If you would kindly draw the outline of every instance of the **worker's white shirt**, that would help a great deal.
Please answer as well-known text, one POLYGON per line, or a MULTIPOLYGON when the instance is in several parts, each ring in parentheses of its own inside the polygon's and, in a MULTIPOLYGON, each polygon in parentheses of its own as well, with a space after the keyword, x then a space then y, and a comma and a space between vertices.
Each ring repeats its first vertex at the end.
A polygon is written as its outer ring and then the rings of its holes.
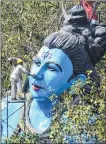
POLYGON ((12 78, 18 81, 22 79, 22 72, 26 74, 28 74, 28 71, 21 65, 20 65, 16 66, 16 67, 11 74, 10 79, 12 78))

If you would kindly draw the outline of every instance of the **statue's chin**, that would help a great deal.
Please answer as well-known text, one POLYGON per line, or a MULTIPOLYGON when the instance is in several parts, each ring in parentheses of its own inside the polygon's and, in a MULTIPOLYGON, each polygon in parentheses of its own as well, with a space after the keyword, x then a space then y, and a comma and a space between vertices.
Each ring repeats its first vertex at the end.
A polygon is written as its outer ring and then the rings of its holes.
POLYGON ((33 91, 30 91, 32 98, 38 100, 39 101, 43 101, 49 99, 51 95, 51 93, 47 91, 44 93, 41 91, 37 92, 32 90, 33 91))
POLYGON ((38 101, 44 101, 45 99, 45 97, 36 96, 32 96, 32 98, 37 100, 38 101))
POLYGON ((42 101, 46 98, 45 97, 40 95, 42 94, 38 92, 31 89, 30 88, 30 92, 32 99, 36 99, 37 100, 42 101))

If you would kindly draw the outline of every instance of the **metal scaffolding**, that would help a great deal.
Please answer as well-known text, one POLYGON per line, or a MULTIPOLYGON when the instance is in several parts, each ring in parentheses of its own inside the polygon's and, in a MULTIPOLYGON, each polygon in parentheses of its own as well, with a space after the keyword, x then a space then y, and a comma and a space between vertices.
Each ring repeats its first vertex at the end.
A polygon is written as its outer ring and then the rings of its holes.
MULTIPOLYGON (((2 134, 4 137, 8 138, 9 134, 8 127, 10 127, 15 130, 15 128, 13 128, 10 124, 9 126, 8 119, 8 118, 12 116, 12 115, 18 111, 23 107, 24 107, 24 131, 26 134, 26 102, 27 102, 26 98, 26 94, 24 92, 24 100, 18 99, 20 100, 16 100, 12 101, 14 100, 10 101, 9 102, 8 95, 7 93, 6 109, 7 113, 7 117, 3 120, 0 122, 4 122, 7 126, 7 136, 6 136, 2 134), (10 115, 9 114, 8 110, 9 106, 9 103, 23 103, 23 105, 21 106, 10 115)), ((4 110, 3 108, 2 112, 4 110)))

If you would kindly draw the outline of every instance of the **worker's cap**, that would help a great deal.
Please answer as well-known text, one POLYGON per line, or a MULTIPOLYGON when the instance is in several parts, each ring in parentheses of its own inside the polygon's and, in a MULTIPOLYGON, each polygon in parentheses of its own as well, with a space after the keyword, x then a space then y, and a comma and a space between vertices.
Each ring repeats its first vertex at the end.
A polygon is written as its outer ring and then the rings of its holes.
POLYGON ((17 62, 17 64, 22 63, 24 61, 22 59, 18 59, 17 62))

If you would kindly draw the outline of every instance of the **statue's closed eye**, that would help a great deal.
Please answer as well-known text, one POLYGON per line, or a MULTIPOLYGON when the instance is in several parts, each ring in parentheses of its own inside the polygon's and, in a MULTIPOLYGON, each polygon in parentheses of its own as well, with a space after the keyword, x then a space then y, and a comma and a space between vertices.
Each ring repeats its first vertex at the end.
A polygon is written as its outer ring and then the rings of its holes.
POLYGON ((41 62, 37 60, 34 60, 34 63, 38 66, 42 65, 41 64, 41 62))
POLYGON ((51 71, 57 71, 54 67, 50 66, 48 66, 48 69, 51 71))

